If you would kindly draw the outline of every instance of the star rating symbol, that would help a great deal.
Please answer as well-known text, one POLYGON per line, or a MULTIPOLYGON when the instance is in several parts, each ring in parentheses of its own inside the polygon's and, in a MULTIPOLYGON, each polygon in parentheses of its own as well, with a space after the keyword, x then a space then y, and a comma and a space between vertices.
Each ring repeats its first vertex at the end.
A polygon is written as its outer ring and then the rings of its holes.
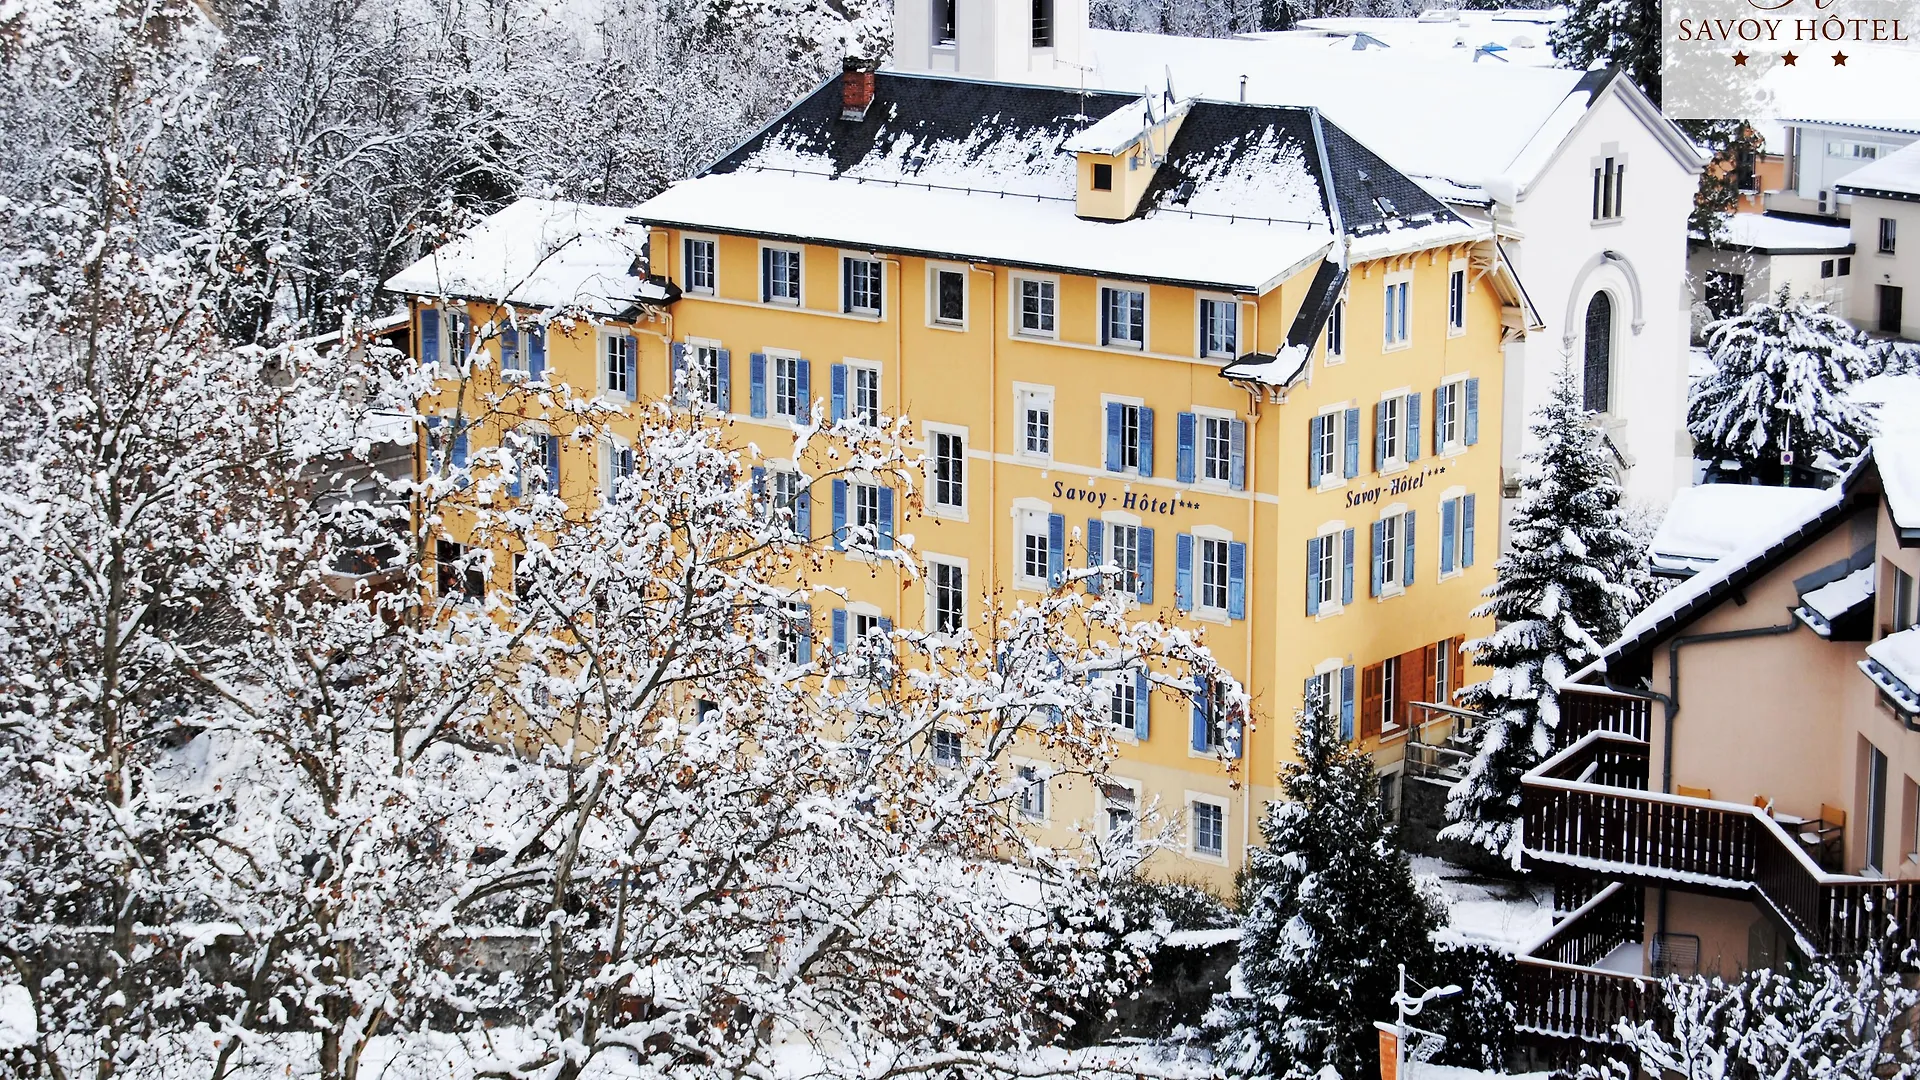
POLYGON ((1735 66, 1745 66, 1749 57, 1741 51, 1737 51, 1732 57, 1735 66))
POLYGON ((1782 61, 1785 66, 1795 66, 1798 58, 1797 55, 1789 51, 1782 56, 1782 61))
POLYGON ((1847 55, 1841 52, 1836 52, 1832 58, 1835 66, 1846 66, 1847 55))

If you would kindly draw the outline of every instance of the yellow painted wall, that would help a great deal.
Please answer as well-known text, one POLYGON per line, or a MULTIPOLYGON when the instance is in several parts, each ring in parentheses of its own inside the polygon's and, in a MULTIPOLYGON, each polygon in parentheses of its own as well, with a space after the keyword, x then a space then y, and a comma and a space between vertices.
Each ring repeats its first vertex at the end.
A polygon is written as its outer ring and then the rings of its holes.
MULTIPOLYGON (((749 417, 748 354, 790 349, 812 360, 812 396, 826 409, 830 364, 854 359, 880 366, 883 410, 911 418, 917 435, 930 423, 964 428, 969 442, 964 515, 902 514, 897 529, 920 553, 965 559, 971 606, 991 587, 1013 588, 1015 499, 1037 500, 1068 519, 1070 565, 1085 565, 1085 521, 1134 497, 1169 506, 1139 515, 1155 532, 1155 610, 1175 618, 1175 534, 1208 525, 1248 544, 1247 619, 1203 623, 1207 642, 1252 693, 1257 729, 1247 740, 1242 786, 1214 759, 1189 750, 1187 704, 1156 698, 1149 740, 1124 739, 1117 771, 1178 820, 1195 797, 1226 803, 1226 855, 1218 860, 1174 851, 1154 857, 1161 873, 1204 878, 1223 894, 1290 747, 1304 681, 1324 659, 1362 666, 1455 635, 1477 636, 1491 628, 1466 617, 1491 577, 1498 542, 1501 302, 1489 282, 1477 281, 1468 295, 1466 332, 1450 337, 1446 327, 1448 251, 1356 266, 1349 285, 1344 358, 1331 365, 1316 347, 1307 380, 1286 393, 1250 392, 1218 377, 1222 361, 1198 359, 1197 293, 1184 287, 1127 285, 1149 291, 1146 352, 1098 346, 1098 279, 1044 274, 1058 280, 1058 340, 1035 340, 1012 333, 1013 279, 1024 270, 942 263, 967 274, 967 319, 959 329, 931 323, 930 262, 916 257, 887 258, 882 317, 841 314, 839 250, 805 248, 801 309, 759 302, 760 241, 718 237, 718 296, 687 295, 657 320, 637 327, 640 395, 657 398, 669 388, 668 341, 717 340, 732 353, 732 429, 770 458, 787 452, 785 421, 749 417), (1247 491, 1175 482, 1177 414, 1197 407, 1225 410, 1248 422, 1247 491), (1425 474, 1419 489, 1372 504, 1348 505, 1397 479, 1371 470, 1372 403, 1397 386, 1420 391, 1424 404, 1421 459, 1399 478, 1425 474), (1322 523, 1337 518, 1357 528, 1356 600, 1344 613, 1316 618, 1305 615, 1307 541, 1322 523), (1417 580, 1402 596, 1367 598, 1368 526, 1386 502, 1405 502, 1425 529, 1416 541, 1417 580), (1341 400, 1363 406, 1362 466, 1358 478, 1318 490, 1308 488, 1305 459, 1309 418, 1341 400), (1125 477, 1104 470, 1103 394, 1139 399, 1155 411, 1152 477, 1125 477), (1480 378, 1479 444, 1449 457, 1431 455, 1433 387, 1460 372, 1480 378), (1477 559, 1472 569, 1438 582, 1438 501, 1456 485, 1479 496, 1477 559), (1015 384, 1053 387, 1053 455, 1041 461, 1020 454, 1015 384), (1383 352, 1381 331, 1384 275, 1396 270, 1412 274, 1412 344, 1383 352)), ((904 626, 925 624, 924 584, 860 564, 825 577, 904 626)), ((1312 267, 1264 295, 1239 297, 1241 348, 1278 349, 1311 279, 1312 267)), ((550 334, 549 381, 596 387, 600 329, 550 334)), ((584 508, 599 497, 598 457, 587 448, 563 450, 562 496, 584 508)), ((1062 783, 1050 798, 1049 832, 1092 817, 1096 794, 1062 783)), ((654 271, 681 281, 679 234, 657 229, 651 239, 654 271)), ((832 528, 827 492, 813 497, 813 533, 832 528)), ((1398 764, 1398 744, 1371 746, 1384 768, 1398 764)), ((470 399, 485 396, 491 372, 468 388, 470 399)), ((445 394, 426 408, 452 411, 445 394)))

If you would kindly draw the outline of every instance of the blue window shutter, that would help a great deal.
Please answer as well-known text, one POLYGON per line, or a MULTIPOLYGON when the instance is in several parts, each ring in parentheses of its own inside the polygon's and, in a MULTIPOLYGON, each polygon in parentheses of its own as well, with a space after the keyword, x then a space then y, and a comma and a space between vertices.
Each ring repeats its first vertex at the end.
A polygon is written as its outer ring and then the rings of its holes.
POLYGON ((688 349, 686 343, 672 343, 670 347, 670 385, 673 401, 678 404, 686 404, 689 400, 689 396, 684 386, 688 371, 687 357, 688 349))
POLYGON ((1403 523, 1402 582, 1403 586, 1411 586, 1415 581, 1416 556, 1415 539, 1415 525, 1416 513, 1410 510, 1404 514, 1403 523))
POLYGON ((877 620, 878 630, 883 637, 890 636, 893 630, 894 625, 891 618, 883 616, 877 620))
POLYGON ((1476 445, 1479 439, 1479 378, 1470 378, 1465 380, 1466 398, 1463 443, 1468 446, 1476 445))
POLYGON ((1354 597, 1354 565, 1356 541, 1356 529, 1346 528, 1342 535, 1343 555, 1341 596, 1343 604, 1352 604, 1354 597))
POLYGON ((519 333, 515 328, 508 326, 502 329, 500 340, 501 362, 502 370, 518 370, 520 353, 519 344, 519 333))
POLYGON ((1106 407, 1106 452, 1105 467, 1108 472, 1121 472, 1122 426, 1122 405, 1115 403, 1108 403, 1106 407))
POLYGON ((1388 428, 1386 417, 1386 403, 1383 401, 1375 404, 1375 433, 1373 463, 1373 468, 1376 472, 1381 469, 1386 461, 1386 439, 1388 428))
POLYGON ((1154 597, 1154 575, 1153 571, 1154 529, 1143 526, 1136 529, 1138 574, 1139 586, 1136 598, 1141 604, 1152 604, 1154 597))
POLYGON ((802 488, 796 495, 793 508, 793 523, 795 532, 804 539, 811 539, 812 532, 811 528, 810 509, 811 494, 809 489, 802 488))
POLYGON ((767 359, 763 353, 755 352, 750 354, 749 363, 750 395, 750 415, 757 418, 764 418, 768 415, 767 402, 767 359))
POLYGON ((1306 611, 1310 616, 1319 614, 1320 602, 1319 598, 1321 581, 1320 562, 1323 540, 1319 536, 1309 539, 1307 547, 1307 580, 1306 611))
POLYGON ((1355 702, 1355 668, 1350 665, 1342 668, 1340 674, 1340 712, 1341 736, 1344 741, 1350 741, 1354 738, 1355 702))
POLYGON ((879 525, 879 535, 877 547, 881 551, 892 551, 895 530, 894 515, 894 493, 890 487, 881 486, 878 491, 879 525))
POLYGON ((766 480, 767 471, 764 467, 757 466, 750 468, 750 489, 754 502, 758 504, 764 501, 768 495, 768 486, 766 480))
POLYGON ((1243 619, 1245 615, 1245 589, 1246 545, 1242 542, 1230 542, 1228 544, 1228 614, 1230 619, 1243 619))
POLYGON ((1151 477, 1153 473, 1154 427, 1154 409, 1148 407, 1139 407, 1139 475, 1143 477, 1151 477))
MULTIPOLYGON (((1097 519, 1089 519, 1087 523, 1087 564, 1090 569, 1103 565, 1103 539, 1104 523, 1097 519)), ((1103 584, 1101 576, 1095 575, 1086 579, 1086 587, 1089 594, 1098 595, 1102 592, 1103 584)))
POLYGON ((1346 409, 1345 418, 1345 444, 1344 477, 1351 479, 1358 475, 1360 467, 1359 449, 1360 443, 1361 410, 1357 407, 1346 409))
POLYGON ((1246 422, 1236 420, 1230 423, 1230 482, 1233 490, 1244 490, 1246 486, 1245 464, 1246 442, 1246 422))
POLYGON ((527 347, 528 359, 528 369, 530 381, 544 381, 547 358, 547 331, 545 327, 539 327, 527 331, 524 339, 527 347))
POLYGON ((1177 418, 1176 481, 1182 483, 1194 483, 1197 475, 1196 460, 1197 416, 1191 412, 1179 412, 1177 418))
POLYGON ((1057 587, 1064 579, 1065 535, 1064 514, 1048 514, 1048 572, 1050 585, 1057 587))
MULTIPOLYGON (((520 460, 521 454, 515 453, 514 470, 508 486, 508 493, 511 498, 518 498, 522 496, 524 489, 523 479, 527 463, 520 460)), ((503 452, 507 449, 507 445, 503 439, 502 448, 503 452)))
POLYGON ((813 638, 812 609, 811 605, 801 605, 798 610, 801 624, 795 628, 798 634, 798 652, 800 664, 810 664, 813 659, 813 638))
POLYGON ((732 412, 731 395, 731 357, 730 350, 720 349, 717 353, 716 365, 717 369, 717 394, 719 408, 724 412, 732 412))
POLYGON ((1134 676, 1135 711, 1134 722, 1134 733, 1137 739, 1144 742, 1150 738, 1151 682, 1146 667, 1135 668, 1134 676))
POLYGON ((1420 455, 1422 412, 1421 393, 1411 391, 1406 398, 1406 419, 1405 460, 1410 463, 1419 459, 1420 455))
POLYGON ((1452 384, 1443 384, 1434 390, 1434 422, 1432 426, 1432 451, 1437 457, 1444 449, 1444 419, 1448 412, 1451 394, 1457 388, 1452 384))
POLYGON ((832 486, 832 505, 833 547, 837 550, 843 549, 844 539, 844 532, 847 526, 847 485, 844 480, 836 479, 831 482, 832 486))
POLYGON ((1475 534, 1475 494, 1466 494, 1461 501, 1461 549, 1459 559, 1461 567, 1470 567, 1474 565, 1475 534))
POLYGON ((1206 683, 1203 678, 1196 676, 1193 688, 1190 692, 1191 708, 1190 745, 1192 750, 1204 753, 1211 749, 1208 737, 1208 729, 1206 705, 1207 697, 1206 683))
POLYGON ((800 358, 795 361, 796 407, 796 421, 803 424, 811 424, 813 420, 813 404, 811 395, 810 372, 810 359, 800 358))
POLYGON ((1377 597, 1381 594, 1383 587, 1385 542, 1383 522, 1375 521, 1371 528, 1372 539, 1371 552, 1371 579, 1370 596, 1377 597))
POLYGON ((437 309, 426 308, 419 311, 420 335, 419 360, 424 363, 439 363, 441 356, 441 330, 440 313, 437 309))
POLYGON ((1321 436, 1324 424, 1333 421, 1331 416, 1309 418, 1309 449, 1307 457, 1309 487, 1318 487, 1322 481, 1320 449, 1321 436))
POLYGON ((546 466, 549 494, 558 497, 560 493, 560 438, 550 434, 544 436, 546 445, 546 466))
POLYGON ((848 650, 848 612, 843 608, 834 608, 831 614, 831 628, 832 648, 834 653, 842 655, 846 654, 848 650))
POLYGON ((840 422, 847 417, 848 379, 847 365, 840 363, 830 365, 830 418, 832 422, 840 422))
POLYGON ((1193 535, 1186 533, 1179 533, 1176 538, 1176 609, 1189 612, 1193 607, 1193 574, 1194 542, 1193 535))
POLYGON ((452 440, 451 453, 451 464, 457 468, 465 468, 468 463, 468 432, 464 425, 457 428, 452 440))
POLYGON ((1454 537, 1457 521, 1458 500, 1445 500, 1440 503, 1440 573, 1444 575, 1453 572, 1455 559, 1454 537))

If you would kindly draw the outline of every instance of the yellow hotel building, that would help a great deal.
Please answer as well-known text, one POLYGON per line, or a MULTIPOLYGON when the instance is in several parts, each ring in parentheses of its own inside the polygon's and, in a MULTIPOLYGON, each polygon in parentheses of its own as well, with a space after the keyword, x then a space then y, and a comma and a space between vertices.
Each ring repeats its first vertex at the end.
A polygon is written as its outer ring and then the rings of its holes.
MULTIPOLYGON (((1048 789, 1027 808, 1042 831, 1125 822, 1151 805, 1183 826, 1181 850, 1154 856, 1159 872, 1208 879, 1225 892, 1291 747, 1294 714, 1314 681, 1391 777, 1418 701, 1442 700, 1466 678, 1456 645, 1491 628, 1468 617, 1492 576, 1498 533, 1502 343, 1535 321, 1490 232, 1464 220, 1313 110, 1141 97, 868 70, 853 63, 739 148, 636 209, 522 201, 393 279, 389 287, 412 296, 423 359, 477 346, 499 361, 475 378, 544 380, 619 403, 668 395, 675 382, 747 444, 772 452, 811 407, 838 417, 908 416, 928 470, 916 510, 885 485, 821 484, 799 517, 813 538, 861 523, 912 541, 928 572, 919 580, 865 562, 827 571, 852 597, 843 609, 812 611, 823 647, 880 625, 968 626, 990 591, 1040 590, 1064 564, 1117 563, 1140 608, 1192 624, 1250 691, 1256 729, 1229 748, 1207 709, 1114 686, 1118 784, 1103 790, 1048 789), (597 312, 603 321, 471 339, 472 330, 570 305, 597 312), (1243 786, 1221 764, 1221 751, 1242 754, 1243 786)), ((591 451, 549 438, 546 478, 587 506, 622 468, 618 441, 591 451)), ((492 444, 512 424, 565 433, 565 411, 523 394, 527 415, 489 418, 451 444, 456 456, 492 444)), ((495 556, 491 583, 445 572, 444 589, 507 588, 511 560, 495 556)), ((757 479, 779 491, 791 463, 767 456, 757 479)))

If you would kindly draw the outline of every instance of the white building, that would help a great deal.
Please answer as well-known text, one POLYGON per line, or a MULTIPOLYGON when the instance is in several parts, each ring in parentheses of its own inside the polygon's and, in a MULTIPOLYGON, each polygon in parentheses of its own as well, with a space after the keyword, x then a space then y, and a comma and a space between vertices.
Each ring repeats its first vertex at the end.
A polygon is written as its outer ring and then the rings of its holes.
POLYGON ((1744 311, 1747 305, 1769 299, 1784 287, 1793 296, 1824 301, 1835 314, 1846 315, 1856 247, 1851 231, 1845 224, 1827 224, 1767 214, 1737 213, 1729 216, 1724 235, 1711 244, 1697 235, 1690 239, 1689 273, 1697 293, 1693 323, 1696 338, 1707 322, 1744 311))
POLYGON ((1580 372, 1588 402, 1602 413, 1631 498, 1658 505, 1691 480, 1691 445, 1683 424, 1691 298, 1687 282, 1686 223, 1705 156, 1624 77, 1539 66, 1547 30, 1536 15, 1506 27, 1476 13, 1449 27, 1441 20, 1322 20, 1301 31, 1226 39, 1187 38, 1085 29, 1083 0, 902 0, 896 7, 896 67, 910 71, 952 71, 1112 90, 1163 92, 1169 79, 1177 96, 1316 106, 1356 138, 1469 217, 1492 221, 1545 329, 1509 345, 1503 448, 1509 492, 1515 489, 1527 415, 1540 404, 1563 357, 1580 372))
POLYGON ((1833 189, 1851 203, 1851 227, 1856 250, 1849 318, 1855 325, 1872 332, 1910 339, 1920 339, 1920 304, 1905 304, 1905 294, 1920 287, 1920 143, 1914 143, 1849 173, 1833 189))
POLYGON ((1767 194, 1768 210, 1846 218, 1851 215, 1851 196, 1839 187, 1852 173, 1920 139, 1920 126, 1898 127, 1826 121, 1785 120, 1785 179, 1781 190, 1767 194))

